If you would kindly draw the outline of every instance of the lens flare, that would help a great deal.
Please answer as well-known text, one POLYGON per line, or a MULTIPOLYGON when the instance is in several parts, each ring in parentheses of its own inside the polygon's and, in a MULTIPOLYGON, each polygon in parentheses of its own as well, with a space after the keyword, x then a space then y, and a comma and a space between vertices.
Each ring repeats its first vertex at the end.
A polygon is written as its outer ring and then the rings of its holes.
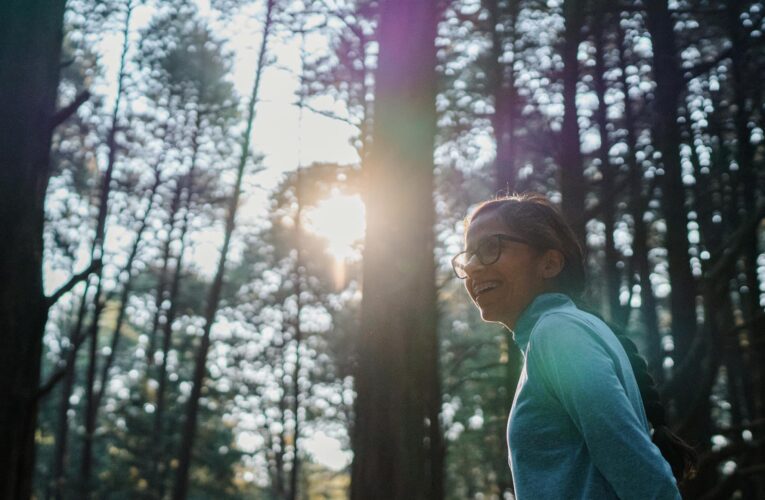
POLYGON ((356 245, 363 238, 365 230, 365 212, 364 205, 359 195, 347 195, 336 193, 331 197, 319 202, 316 206, 306 211, 306 229, 327 240, 327 252, 335 258, 333 273, 336 287, 342 287, 346 279, 345 265, 347 261, 361 258, 356 245))

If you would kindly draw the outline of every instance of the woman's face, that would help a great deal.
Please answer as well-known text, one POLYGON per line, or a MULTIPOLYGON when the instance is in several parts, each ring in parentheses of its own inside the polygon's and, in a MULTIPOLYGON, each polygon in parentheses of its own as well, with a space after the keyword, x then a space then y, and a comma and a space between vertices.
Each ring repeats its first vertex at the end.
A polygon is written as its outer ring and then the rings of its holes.
MULTIPOLYGON (((499 322, 512 330, 521 313, 537 295, 546 290, 549 272, 545 267, 545 258, 549 252, 540 252, 527 244, 513 241, 501 240, 501 255, 495 263, 484 266, 476 255, 472 255, 465 267, 466 275, 465 284, 468 294, 479 309, 483 320, 489 322, 499 322)), ((467 230, 466 239, 466 251, 473 252, 485 241, 498 234, 518 238, 505 224, 497 211, 491 211, 474 218, 467 230)))

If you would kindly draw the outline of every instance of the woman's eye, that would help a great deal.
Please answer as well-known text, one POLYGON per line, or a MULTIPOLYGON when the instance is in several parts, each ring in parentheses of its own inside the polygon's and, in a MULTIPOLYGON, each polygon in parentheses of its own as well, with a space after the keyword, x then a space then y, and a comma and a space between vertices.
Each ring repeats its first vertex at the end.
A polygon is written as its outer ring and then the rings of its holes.
POLYGON ((482 260, 485 258, 492 257, 495 255, 498 249, 498 245, 496 241, 488 241, 480 246, 477 251, 477 252, 482 260))

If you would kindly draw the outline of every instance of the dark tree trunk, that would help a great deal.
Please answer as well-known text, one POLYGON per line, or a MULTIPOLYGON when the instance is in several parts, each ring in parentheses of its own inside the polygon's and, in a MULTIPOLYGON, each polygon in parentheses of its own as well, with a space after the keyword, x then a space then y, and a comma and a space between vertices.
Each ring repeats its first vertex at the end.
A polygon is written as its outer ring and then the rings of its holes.
MULTIPOLYGON (((161 183, 161 175, 158 164, 155 168, 155 180, 149 193, 149 201, 142 214, 140 223, 123 272, 125 280, 119 299, 119 309, 110 344, 110 350, 102 366, 100 381, 97 388, 89 385, 88 398, 86 402, 86 415, 85 439, 83 446, 83 473, 88 472, 82 478, 84 490, 83 494, 89 495, 90 470, 92 458, 93 436, 97 424, 100 405, 109 379, 109 373, 115 359, 119 344, 122 326, 125 320, 127 305, 131 291, 134 266, 143 237, 144 232, 147 228, 156 193, 161 183), (84 468, 87 463, 87 472, 84 468)), ((92 341, 91 348, 92 363, 89 367, 89 374, 95 380, 96 371, 95 354, 96 342, 92 341)))
POLYGON ((0 4, 0 230, 4 236, 0 252, 0 411, 0 497, 6 499, 26 499, 30 497, 35 455, 34 438, 37 420, 37 401, 43 333, 48 311, 48 303, 43 291, 42 275, 44 199, 50 175, 49 160, 59 74, 64 4, 62 0, 9 0, 0 4))
POLYGON ((162 181, 160 172, 157 168, 155 172, 155 181, 149 193, 149 201, 143 212, 123 273, 126 278, 119 299, 119 309, 110 345, 110 350, 105 360, 102 368, 99 389, 96 395, 93 411, 97 414, 100 403, 104 393, 104 389, 109 379, 109 372, 114 362, 121 337, 121 330, 125 320, 127 305, 133 285, 132 281, 135 262, 137 258, 139 249, 143 241, 143 236, 148 224, 157 191, 162 181))
MULTIPOLYGON (((731 60, 731 74, 733 78, 734 122, 736 137, 736 147, 735 158, 739 168, 741 181, 738 196, 743 202, 741 209, 745 214, 752 213, 756 210, 758 194, 758 181, 754 163, 754 150, 750 138, 751 134, 749 123, 752 110, 751 72, 749 68, 749 51, 748 34, 744 32, 740 22, 742 13, 748 5, 740 0, 734 0, 727 3, 727 15, 728 29, 732 43, 731 60)), ((742 297, 742 305, 746 320, 750 321, 762 312, 760 301, 761 296, 757 274, 757 258, 759 254, 757 232, 753 231, 747 238, 747 243, 744 249, 744 282, 740 288, 742 297)))
MULTIPOLYGON (((155 309, 149 333, 149 344, 147 350, 147 364, 149 367, 153 366, 154 360, 154 353, 156 349, 156 339, 160 324, 163 319, 167 321, 166 317, 163 318, 163 304, 166 298, 168 285, 168 269, 171 258, 171 248, 173 240, 172 232, 175 227, 184 187, 186 181, 179 180, 176 185, 173 198, 169 208, 168 229, 167 236, 162 247, 162 263, 157 282, 157 287, 155 291, 155 309)), ((192 165, 196 162, 192 158, 192 165)), ((189 207, 187 202, 187 215, 189 207)))
MULTIPOLYGON (((279 449, 275 456, 276 468, 275 466, 276 475, 273 482, 276 496, 278 498, 283 498, 286 496, 285 491, 285 460, 287 444, 286 429, 286 415, 288 391, 286 387, 282 387, 281 395, 278 406, 281 427, 279 433, 279 449)), ((284 346, 284 342, 281 344, 284 346)))
POLYGON ((433 157, 436 118, 435 87, 437 4, 434 0, 417 1, 388 0, 380 3, 379 55, 375 81, 374 132, 369 162, 366 166, 367 193, 367 230, 363 266, 364 278, 358 368, 356 372, 356 416, 353 431, 354 460, 352 468, 351 499, 370 500, 398 498, 439 499, 443 497, 443 445, 439 427, 440 389, 438 374, 437 321, 434 254, 433 157))
POLYGON ((563 7, 565 29, 562 53, 563 65, 563 94, 564 114, 558 159, 561 171, 562 210, 580 242, 584 242, 586 233, 584 204, 586 188, 583 170, 583 162, 580 145, 580 136, 577 113, 576 99, 579 70, 577 55, 582 36, 582 28, 585 0, 564 0, 563 7))
MULTIPOLYGON (((116 97, 107 139, 108 156, 106 169, 101 187, 99 211, 94 242, 95 256, 99 259, 103 258, 103 250, 106 231, 106 222, 112 179, 116 162, 118 147, 116 137, 119 124, 119 115, 123 93, 127 53, 129 46, 129 30, 132 11, 132 0, 127 0, 122 34, 123 38, 118 76, 116 97)), ((92 465, 92 442, 95 429, 94 393, 96 380, 99 319, 105 305, 101 294, 103 281, 100 277, 100 270, 94 298, 94 311, 87 338, 90 342, 86 387, 85 431, 83 438, 82 458, 80 466, 80 485, 82 498, 90 498, 90 480, 92 465)))
POLYGON ((633 252, 634 266, 637 270, 640 282, 641 311, 642 319, 646 329, 648 346, 647 355, 649 367, 658 384, 662 383, 664 376, 662 363, 664 355, 658 323, 657 305, 650 278, 651 269, 648 257, 648 240, 647 229, 644 218, 647 208, 647 200, 652 195, 651 190, 644 194, 643 189, 644 184, 642 168, 637 159, 637 134, 635 128, 636 122, 629 94, 629 85, 627 81, 627 69, 628 63, 626 59, 624 33, 617 18, 615 25, 617 31, 620 67, 620 82, 624 96, 624 126, 626 131, 627 161, 629 169, 629 211, 632 217, 634 226, 633 243, 633 252))
MULTIPOLYGON (((598 151, 598 156, 602 178, 600 202, 602 206, 603 222, 605 226, 605 265, 603 270, 605 277, 605 296, 608 307, 608 318, 615 323, 623 323, 625 314, 619 300, 621 277, 617 265, 619 257, 614 240, 615 216, 617 212, 615 187, 616 171, 616 166, 611 164, 609 157, 610 143, 608 130, 607 109, 605 98, 607 87, 605 79, 606 66, 605 62, 604 31, 606 23, 605 2, 597 2, 600 12, 595 14, 593 25, 594 44, 596 51, 594 72, 593 76, 595 93, 598 99, 598 106, 594 113, 598 127, 601 142, 598 151)), ((629 302, 624 308, 629 310, 629 302)))
POLYGON ((496 189, 498 193, 513 193, 517 186, 517 152, 515 134, 517 119, 517 91, 515 85, 515 75, 512 63, 505 63, 504 58, 508 44, 515 58, 516 24, 518 9, 518 0, 488 0, 487 5, 488 9, 492 48, 490 66, 491 89, 494 101, 494 112, 492 116, 492 125, 494 132, 496 147, 495 163, 496 189))
MULTIPOLYGON (((166 470, 163 465, 166 461, 165 439, 163 430, 164 426, 167 385, 167 362, 172 343, 173 324, 177 311, 177 301, 183 269, 183 263, 186 247, 186 235, 189 228, 194 189, 194 169, 195 161, 192 159, 192 166, 183 180, 178 182, 172 203, 169 219, 171 228, 168 234, 168 243, 174 226, 182 192, 186 191, 185 209, 179 236, 180 246, 175 262, 175 268, 167 300, 169 304, 165 315, 162 336, 162 360, 158 368, 157 380, 158 384, 152 435, 153 452, 152 459, 152 483, 159 499, 163 499, 165 495, 165 476, 166 470)), ((169 245, 166 249, 166 258, 169 258, 169 245)), ((162 269, 167 270, 167 260, 162 269)))
MULTIPOLYGON (((672 333, 675 347, 674 358, 681 361, 687 355, 696 332, 696 285, 689 263, 689 248, 687 224, 686 191, 683 183, 680 159, 681 133, 677 122, 679 101, 684 84, 678 60, 673 21, 667 5, 667 0, 646 0, 646 23, 653 42, 653 67, 656 84, 654 107, 654 138, 661 154, 664 171, 662 187, 663 210, 667 225, 666 240, 671 287, 670 304, 672 319, 672 333)), ((682 390, 677 393, 679 408, 685 407, 683 396, 687 391, 682 390)))
POLYGON ((301 296, 303 284, 301 236, 302 226, 301 222, 302 212, 302 178, 300 166, 298 167, 296 185, 297 211, 295 219, 296 251, 296 257, 294 269, 296 312, 293 321, 293 325, 295 352, 295 362, 292 377, 292 406, 291 410, 294 418, 292 466, 290 472, 290 486, 287 500, 297 500, 300 466, 299 447, 300 429, 300 395, 301 351, 303 336, 303 331, 301 325, 301 315, 303 304, 301 296))
MULTIPOLYGON (((743 200, 743 212, 748 215, 756 211, 760 196, 759 183, 749 123, 754 109, 754 93, 752 87, 752 71, 750 67, 750 52, 749 35, 741 24, 742 14, 748 10, 750 4, 741 0, 733 0, 726 3, 728 30, 732 44, 731 59, 731 75, 733 79, 734 122, 736 137, 736 159, 741 175, 741 191, 739 195, 743 200)), ((733 387, 741 403, 751 407, 754 414, 746 414, 743 419, 748 422, 763 417, 761 402, 763 398, 762 367, 765 360, 765 349, 761 341, 762 331, 757 328, 763 322, 757 319, 763 315, 757 258, 760 254, 758 242, 758 230, 753 230, 746 238, 743 254, 744 279, 738 290, 745 319, 749 326, 746 333, 748 346, 759 346, 754 348, 747 347, 746 352, 740 352, 740 345, 733 346, 736 357, 731 367, 738 370, 737 384, 733 387)), ((758 491, 753 496, 765 496, 765 476, 757 474, 749 485, 758 491)), ((765 446, 760 446, 758 458, 760 462, 765 461, 765 446)))
POLYGON ((69 421, 68 414, 70 407, 70 398, 74 388, 76 372, 75 367, 78 348, 85 336, 81 333, 87 311, 89 297, 90 281, 87 281, 81 299, 76 321, 69 336, 70 342, 64 361, 61 394, 58 404, 57 413, 57 426, 53 459, 51 486, 53 496, 58 500, 62 497, 66 479, 66 460, 68 448, 69 421))
POLYGON ((174 500, 186 500, 188 493, 189 473, 201 394, 206 372, 206 360, 211 342, 210 335, 220 301, 228 252, 235 225, 244 171, 250 156, 250 144, 261 75, 266 62, 267 45, 272 24, 272 15, 275 0, 269 0, 267 4, 263 38, 259 54, 255 78, 248 106, 247 125, 242 141, 242 150, 237 170, 237 176, 229 204, 225 224, 224 239, 216 272, 206 302, 203 331, 195 362, 192 387, 185 419, 180 447, 179 462, 173 496, 174 500))

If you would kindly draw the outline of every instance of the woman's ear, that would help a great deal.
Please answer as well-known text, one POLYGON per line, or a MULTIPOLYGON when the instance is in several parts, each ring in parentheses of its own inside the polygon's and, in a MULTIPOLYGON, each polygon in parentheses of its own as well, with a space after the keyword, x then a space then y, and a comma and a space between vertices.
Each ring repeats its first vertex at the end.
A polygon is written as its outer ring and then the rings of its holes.
POLYGON ((563 255, 559 250, 553 249, 547 249, 541 257, 540 262, 540 272, 543 278, 548 279, 555 278, 563 269, 565 265, 565 259, 563 255))

